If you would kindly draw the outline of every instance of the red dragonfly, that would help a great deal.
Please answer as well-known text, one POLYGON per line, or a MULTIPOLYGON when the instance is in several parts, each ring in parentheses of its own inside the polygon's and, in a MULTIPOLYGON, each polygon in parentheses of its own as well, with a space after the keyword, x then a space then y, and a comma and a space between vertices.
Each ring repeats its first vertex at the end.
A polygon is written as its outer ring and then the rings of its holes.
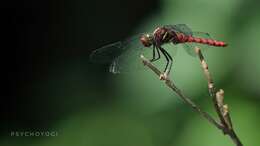
POLYGON ((200 32, 193 32, 187 25, 183 24, 177 24, 175 25, 165 25, 161 27, 157 27, 152 33, 143 33, 130 38, 123 41, 119 41, 111 44, 106 45, 100 48, 93 51, 90 56, 91 61, 101 63, 110 63, 109 71, 113 73, 119 73, 124 71, 127 67, 126 66, 133 60, 128 60, 129 56, 135 55, 136 59, 140 60, 140 54, 149 47, 152 51, 152 58, 150 59, 151 63, 160 59, 162 54, 166 60, 166 64, 164 72, 168 72, 171 70, 173 58, 163 47, 164 44, 170 44, 170 43, 174 45, 181 44, 187 52, 189 54, 193 56, 196 54, 193 48, 199 44, 210 46, 221 47, 225 47, 228 45, 225 42, 212 39, 208 33, 200 32))

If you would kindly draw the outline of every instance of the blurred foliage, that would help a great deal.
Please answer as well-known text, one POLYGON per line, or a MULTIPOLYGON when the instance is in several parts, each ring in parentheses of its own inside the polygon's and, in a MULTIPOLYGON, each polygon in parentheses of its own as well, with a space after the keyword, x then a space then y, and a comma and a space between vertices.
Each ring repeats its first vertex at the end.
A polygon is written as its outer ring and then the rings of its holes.
MULTIPOLYGON (((120 76, 99 73, 103 69, 96 69, 90 70, 91 66, 88 62, 86 56, 54 64, 48 79, 33 84, 35 96, 39 91, 46 90, 50 92, 39 96, 48 99, 49 108, 55 112, 49 120, 55 119, 49 128, 58 129, 59 136, 50 138, 4 137, 0 140, 0 145, 9 146, 19 145, 62 146, 70 145, 87 146, 157 146, 161 145, 178 146, 184 145, 189 146, 195 145, 204 146, 233 145, 230 139, 203 119, 180 101, 178 97, 169 90, 149 71, 135 72, 120 76)), ((255 0, 244 1, 240 0, 219 0, 215 1, 201 0, 162 0, 160 4, 161 11, 157 11, 142 21, 135 32, 143 32, 164 24, 172 24, 185 23, 194 30, 211 33, 211 37, 229 42, 229 48, 213 48, 207 51, 205 56, 217 87, 223 88, 226 94, 225 99, 229 105, 235 129, 245 146, 260 144, 258 131, 260 130, 257 125, 260 121, 258 114, 260 110, 259 104, 260 70, 260 44, 258 40, 260 33, 260 22, 258 10, 259 1, 255 0)), ((198 59, 188 56, 181 48, 175 56, 172 77, 178 86, 183 90, 186 95, 190 96, 204 109, 213 113, 211 101, 207 94, 207 84, 202 73, 198 59)), ((85 26, 79 25, 78 31, 85 26)), ((78 19, 84 19, 80 15, 78 19)), ((47 112, 45 117, 49 117, 47 112)))

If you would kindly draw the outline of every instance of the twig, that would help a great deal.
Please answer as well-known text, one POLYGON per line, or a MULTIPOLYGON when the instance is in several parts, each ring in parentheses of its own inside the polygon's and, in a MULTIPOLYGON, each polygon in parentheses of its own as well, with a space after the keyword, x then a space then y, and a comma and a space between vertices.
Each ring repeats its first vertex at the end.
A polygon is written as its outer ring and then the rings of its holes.
POLYGON ((240 140, 237 136, 232 126, 232 123, 228 108, 228 105, 224 103, 224 90, 220 89, 219 91, 216 91, 213 80, 208 69, 208 66, 200 49, 201 48, 195 47, 195 51, 197 54, 204 72, 204 76, 205 75, 208 82, 208 87, 210 95, 214 104, 215 109, 222 124, 224 128, 222 129, 223 133, 229 135, 233 141, 236 145, 237 146, 243 146, 243 145, 240 140))
POLYGON ((216 91, 213 80, 208 69, 208 66, 201 51, 197 46, 195 50, 198 56, 205 75, 208 82, 208 87, 209 93, 212 98, 214 105, 214 107, 217 113, 221 123, 218 122, 213 118, 206 112, 202 111, 191 99, 184 95, 182 91, 176 87, 176 86, 172 80, 168 77, 163 76, 163 73, 156 67, 147 59, 142 55, 141 56, 142 62, 143 60, 144 65, 148 66, 157 76, 159 76, 160 80, 165 80, 165 84, 175 92, 184 102, 190 106, 204 118, 207 120, 216 127, 222 131, 225 135, 229 135, 232 140, 236 145, 237 146, 243 146, 240 140, 236 134, 233 128, 231 120, 229 113, 228 106, 227 104, 224 104, 224 90, 220 89, 219 91, 216 91))
MULTIPOLYGON (((209 114, 203 111, 189 98, 183 94, 181 90, 177 88, 173 81, 172 82, 170 78, 166 78, 165 80, 165 84, 175 92, 184 102, 190 106, 204 118, 219 129, 223 130, 224 127, 210 116, 209 114)), ((143 62, 143 64, 150 68, 158 77, 161 77, 162 73, 158 68, 154 66, 151 62, 142 55, 141 54, 141 58, 143 62)))

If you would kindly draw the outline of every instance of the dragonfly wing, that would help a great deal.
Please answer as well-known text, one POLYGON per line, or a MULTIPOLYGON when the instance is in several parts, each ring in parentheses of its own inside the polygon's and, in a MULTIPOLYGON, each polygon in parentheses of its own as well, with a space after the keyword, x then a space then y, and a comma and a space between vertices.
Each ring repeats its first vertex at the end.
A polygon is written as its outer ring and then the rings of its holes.
POLYGON ((185 24, 178 24, 174 25, 166 25, 166 27, 168 27, 172 29, 174 30, 172 31, 174 31, 185 34, 186 35, 192 36, 193 33, 191 29, 185 24))
POLYGON ((140 54, 142 54, 149 49, 145 49, 139 40, 140 36, 141 35, 137 35, 135 36, 130 38, 123 41, 113 43, 100 48, 96 50, 91 53, 90 58, 92 62, 101 63, 106 63, 110 64, 109 69, 110 73, 117 73, 128 72, 137 68, 142 65, 142 64, 140 60, 140 54))
POLYGON ((145 56, 150 58, 151 54, 151 50, 150 48, 146 48, 140 47, 142 48, 133 49, 129 49, 113 60, 109 67, 109 71, 112 73, 123 73, 130 72, 138 70, 143 69, 145 68, 140 58, 141 53, 142 54, 145 55, 145 56))
POLYGON ((197 57, 195 56, 197 55, 194 49, 195 47, 194 43, 184 43, 182 44, 181 44, 186 52, 191 56, 193 57, 197 57))
POLYGON ((211 37, 209 33, 203 32, 193 32, 193 36, 196 37, 206 38, 211 39, 211 37))
POLYGON ((120 69, 119 62, 118 58, 117 58, 113 60, 109 67, 109 72, 114 73, 115 74, 120 73, 120 69))
POLYGON ((90 60, 95 63, 109 63, 111 62, 117 57, 125 51, 123 45, 123 43, 119 41, 120 42, 117 42, 110 44, 107 45, 93 51, 90 55, 90 60))

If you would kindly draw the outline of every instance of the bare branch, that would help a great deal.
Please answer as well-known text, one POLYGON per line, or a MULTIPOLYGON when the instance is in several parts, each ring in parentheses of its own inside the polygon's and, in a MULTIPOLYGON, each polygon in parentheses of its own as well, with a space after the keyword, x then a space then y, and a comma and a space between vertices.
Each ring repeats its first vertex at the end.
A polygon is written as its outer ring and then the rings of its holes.
MULTIPOLYGON (((175 92, 184 102, 190 106, 204 118, 210 122, 212 124, 219 129, 223 130, 223 126, 212 118, 209 114, 201 110, 195 103, 191 101, 191 99, 184 95, 181 90, 177 88, 173 81, 171 81, 171 79, 167 77, 166 79, 165 77, 165 84, 175 92)), ((143 62, 143 64, 150 68, 160 79, 162 79, 161 77, 163 73, 156 67, 147 59, 142 55, 141 54, 141 58, 143 62)))
POLYGON ((200 60, 201 65, 203 69, 203 71, 208 83, 208 87, 209 93, 212 98, 213 104, 214 102, 214 107, 217 113, 221 123, 218 122, 213 118, 206 112, 202 111, 191 99, 184 95, 182 91, 179 89, 177 87, 174 83, 168 76, 167 71, 165 72, 167 73, 163 73, 156 67, 147 59, 142 55, 141 54, 141 58, 142 60, 144 65, 148 66, 159 78, 160 80, 164 80, 166 85, 174 91, 184 102, 190 106, 204 118, 207 120, 216 127, 221 130, 224 134, 229 135, 232 140, 236 145, 237 146, 243 146, 240 140, 236 134, 233 128, 229 112, 228 105, 224 103, 224 90, 221 89, 217 92, 214 86, 214 83, 209 71, 208 66, 200 49, 200 48, 196 47, 195 50, 200 60))
POLYGON ((200 60, 201 65, 203 69, 204 74, 208 82, 208 89, 211 97, 214 104, 215 109, 222 124, 224 128, 222 129, 223 133, 229 135, 233 141, 237 146, 242 146, 242 144, 240 140, 237 136, 232 126, 231 118, 229 113, 228 106, 228 105, 224 103, 224 90, 221 89, 218 91, 217 92, 214 86, 214 83, 209 71, 208 66, 200 49, 201 48, 195 47, 195 52, 197 53, 198 57, 200 60))

